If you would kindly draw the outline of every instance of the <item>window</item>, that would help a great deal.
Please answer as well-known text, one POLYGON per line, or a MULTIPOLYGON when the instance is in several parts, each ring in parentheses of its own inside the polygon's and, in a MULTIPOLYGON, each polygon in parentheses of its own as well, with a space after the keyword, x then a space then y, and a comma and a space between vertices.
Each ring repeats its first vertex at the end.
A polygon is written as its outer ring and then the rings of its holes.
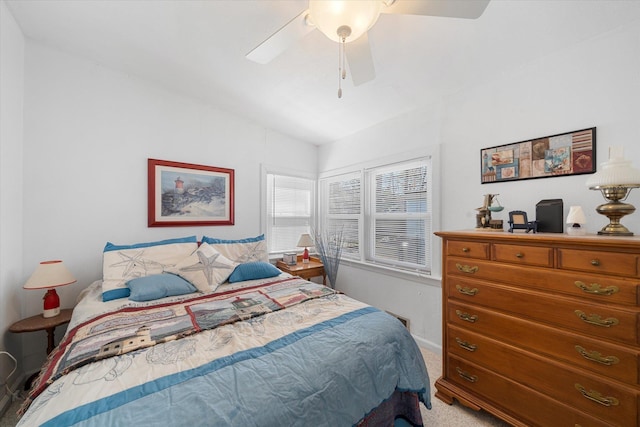
POLYGON ((420 273, 429 273, 431 269, 430 241, 431 227, 431 197, 430 158, 423 158, 367 168, 358 171, 324 178, 320 180, 322 222, 321 227, 325 230, 342 230, 344 242, 343 257, 366 263, 420 273))
POLYGON ((266 206, 265 225, 264 229, 269 247, 269 253, 281 253, 298 250, 296 246, 301 233, 309 233, 314 223, 315 197, 315 180, 307 178, 266 172, 266 206))
POLYGON ((370 238, 368 259, 373 262, 404 269, 427 271, 426 243, 430 230, 430 215, 428 211, 427 170, 426 161, 415 161, 370 169, 365 172, 369 189, 369 202, 367 206, 368 238, 370 238))
POLYGON ((361 173, 351 173, 330 178, 321 182, 321 192, 323 199, 321 203, 324 207, 322 229, 330 233, 337 231, 342 231, 343 243, 342 258, 360 260, 360 243, 359 239, 361 219, 361 173))

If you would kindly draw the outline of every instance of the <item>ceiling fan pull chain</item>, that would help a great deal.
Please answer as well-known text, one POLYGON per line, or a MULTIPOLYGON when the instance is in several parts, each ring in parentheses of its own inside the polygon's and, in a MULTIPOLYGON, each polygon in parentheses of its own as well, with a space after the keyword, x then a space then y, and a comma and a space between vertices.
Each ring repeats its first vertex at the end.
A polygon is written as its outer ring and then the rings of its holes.
POLYGON ((346 61, 345 56, 345 52, 346 38, 351 35, 351 28, 346 25, 342 25, 337 29, 337 33, 339 40, 339 81, 338 98, 342 98, 341 80, 346 78, 346 70, 345 65, 346 61))
POLYGON ((343 46, 342 48, 342 43, 339 43, 339 63, 338 84, 338 98, 342 97, 341 79, 342 69, 342 52, 343 46))
POLYGON ((341 68, 342 66, 341 78, 344 80, 346 77, 346 45, 345 40, 343 37, 342 46, 342 57, 341 68))

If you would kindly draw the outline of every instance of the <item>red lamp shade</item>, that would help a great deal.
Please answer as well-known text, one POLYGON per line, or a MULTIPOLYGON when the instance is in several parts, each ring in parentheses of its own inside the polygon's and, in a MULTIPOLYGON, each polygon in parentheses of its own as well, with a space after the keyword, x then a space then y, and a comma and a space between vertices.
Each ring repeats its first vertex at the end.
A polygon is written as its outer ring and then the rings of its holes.
POLYGON ((60 300, 54 288, 77 282, 69 270, 64 265, 61 260, 54 260, 41 262, 34 273, 30 277, 23 287, 25 289, 47 289, 44 299, 43 312, 43 317, 47 318, 57 316, 60 312, 60 300))

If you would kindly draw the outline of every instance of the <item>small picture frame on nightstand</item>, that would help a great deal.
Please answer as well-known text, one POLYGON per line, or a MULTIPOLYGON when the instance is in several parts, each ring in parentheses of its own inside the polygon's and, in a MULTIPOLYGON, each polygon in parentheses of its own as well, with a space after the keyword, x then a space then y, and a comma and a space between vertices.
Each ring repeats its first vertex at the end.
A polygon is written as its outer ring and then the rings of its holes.
POLYGON ((284 254, 283 255, 283 262, 287 264, 288 265, 296 265, 297 263, 297 254, 295 253, 286 253, 284 254))

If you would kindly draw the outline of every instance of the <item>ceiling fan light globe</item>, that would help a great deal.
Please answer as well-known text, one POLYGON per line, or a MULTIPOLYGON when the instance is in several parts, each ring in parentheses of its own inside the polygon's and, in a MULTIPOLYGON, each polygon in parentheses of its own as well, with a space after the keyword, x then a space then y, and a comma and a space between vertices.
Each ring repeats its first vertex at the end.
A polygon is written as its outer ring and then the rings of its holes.
POLYGON ((370 29, 376 22, 380 14, 382 3, 380 0, 372 0, 368 1, 362 0, 355 1, 351 0, 309 0, 309 11, 312 21, 320 31, 330 39, 336 42, 341 42, 343 41, 338 34, 338 28, 345 26, 351 28, 351 34, 343 40, 346 43, 356 40, 370 29))

